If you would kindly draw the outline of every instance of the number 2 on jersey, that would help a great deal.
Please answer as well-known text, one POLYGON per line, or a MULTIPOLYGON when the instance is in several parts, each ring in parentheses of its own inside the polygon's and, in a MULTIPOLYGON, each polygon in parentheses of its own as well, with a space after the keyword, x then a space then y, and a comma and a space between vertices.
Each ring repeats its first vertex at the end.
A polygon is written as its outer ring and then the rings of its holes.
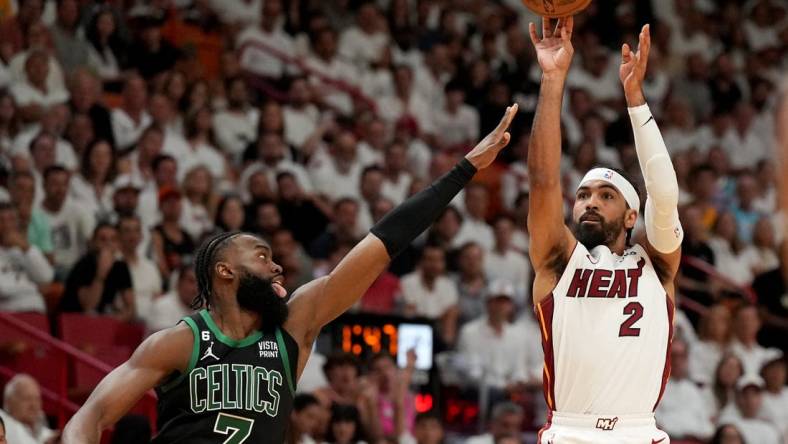
POLYGON ((252 428, 254 424, 254 420, 224 413, 218 413, 214 428, 214 432, 224 435, 230 435, 222 444, 242 444, 248 439, 251 434, 252 428))
POLYGON ((632 326, 643 317, 643 306, 638 302, 630 302, 624 307, 623 312, 624 315, 629 315, 629 317, 621 324, 619 332, 619 337, 635 336, 633 337, 638 337, 641 329, 632 326))

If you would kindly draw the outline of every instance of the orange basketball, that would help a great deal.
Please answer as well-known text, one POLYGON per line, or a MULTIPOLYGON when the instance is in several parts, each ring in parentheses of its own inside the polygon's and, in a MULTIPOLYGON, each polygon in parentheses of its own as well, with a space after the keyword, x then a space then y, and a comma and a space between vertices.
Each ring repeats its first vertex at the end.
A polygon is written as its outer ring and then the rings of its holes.
POLYGON ((553 18, 557 18, 571 16, 585 9, 590 4, 591 0, 522 0, 523 4, 538 15, 553 18))

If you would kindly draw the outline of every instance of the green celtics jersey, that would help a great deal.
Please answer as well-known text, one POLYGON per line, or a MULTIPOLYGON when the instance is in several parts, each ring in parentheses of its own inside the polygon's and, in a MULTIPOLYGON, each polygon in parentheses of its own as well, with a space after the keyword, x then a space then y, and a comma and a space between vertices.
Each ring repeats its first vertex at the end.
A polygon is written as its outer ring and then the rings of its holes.
POLYGON ((284 442, 288 419, 293 406, 298 348, 296 341, 281 328, 268 332, 256 332, 243 340, 233 340, 223 334, 205 309, 182 320, 193 330, 194 344, 188 369, 184 374, 176 373, 156 389, 158 397, 158 434, 151 442, 155 444, 176 443, 203 444, 280 444, 284 442))

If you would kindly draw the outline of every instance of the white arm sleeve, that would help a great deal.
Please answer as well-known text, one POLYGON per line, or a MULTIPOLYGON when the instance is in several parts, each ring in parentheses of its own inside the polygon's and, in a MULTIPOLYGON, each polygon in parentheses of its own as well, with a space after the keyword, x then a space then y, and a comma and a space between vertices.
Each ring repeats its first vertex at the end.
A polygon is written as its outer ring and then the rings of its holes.
POLYGON ((628 109, 633 129, 636 149, 647 192, 644 219, 648 241, 658 251, 665 254, 673 252, 680 246, 683 239, 683 230, 679 221, 678 208, 679 189, 676 174, 662 136, 647 104, 628 109))

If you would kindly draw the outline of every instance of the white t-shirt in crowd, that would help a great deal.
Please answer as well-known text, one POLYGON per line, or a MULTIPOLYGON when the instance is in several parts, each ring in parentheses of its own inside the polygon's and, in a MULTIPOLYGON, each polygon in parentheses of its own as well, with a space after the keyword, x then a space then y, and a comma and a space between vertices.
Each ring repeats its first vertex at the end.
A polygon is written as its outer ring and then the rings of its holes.
POLYGON ((142 255, 138 255, 135 261, 126 261, 130 273, 135 300, 137 315, 138 318, 146 320, 151 312, 153 302, 156 296, 162 292, 162 280, 160 271, 153 261, 142 255))
POLYGON ((702 439, 708 439, 714 432, 715 428, 711 421, 712 412, 707 411, 707 407, 703 400, 701 389, 692 381, 688 379, 677 380, 671 377, 667 383, 664 394, 655 413, 657 422, 661 428, 673 438, 687 438, 692 437, 702 439))
POLYGON ((436 278, 432 289, 427 288, 423 282, 421 273, 417 270, 402 277, 400 282, 403 301, 407 304, 414 307, 416 314, 431 319, 438 319, 450 308, 455 306, 458 302, 458 293, 455 285, 447 276, 440 276, 436 278))
POLYGON ((517 301, 518 305, 522 305, 525 301, 525 296, 530 293, 531 269, 530 261, 523 254, 511 249, 501 252, 496 249, 491 249, 484 254, 484 268, 487 278, 491 280, 500 279, 510 282, 515 288, 517 295, 517 301))
POLYGON ((284 134, 285 142, 299 151, 305 142, 312 134, 317 127, 320 116, 320 113, 316 106, 309 104, 302 109, 298 109, 288 106, 283 107, 284 129, 284 134))
POLYGON ((436 113, 434 117, 435 123, 435 132, 440 135, 443 142, 449 145, 464 143, 471 144, 475 144, 479 137, 479 115, 475 108, 463 104, 456 112, 451 112, 445 108, 436 113))
POLYGON ((138 140, 142 133, 152 122, 151 116, 145 110, 141 114, 139 122, 135 122, 122 108, 114 108, 110 113, 112 129, 116 147, 121 150, 128 148, 137 143, 138 140))
POLYGON ((390 200, 396 205, 398 205, 404 201, 408 195, 409 190, 413 181, 413 179, 410 174, 406 172, 401 172, 397 178, 396 182, 387 176, 384 179, 381 190, 381 194, 385 197, 390 200))
POLYGON ((483 382, 494 388, 502 389, 509 385, 514 383, 527 381, 527 371, 521 335, 516 331, 516 327, 510 324, 505 324, 500 335, 490 326, 487 316, 483 315, 479 318, 469 322, 462 327, 459 334, 458 347, 468 365, 469 376, 476 381, 483 382))
POLYGON ((341 33, 338 45, 338 52, 347 60, 356 66, 357 69, 364 69, 372 63, 378 60, 383 49, 389 42, 389 38, 387 33, 381 32, 370 34, 364 33, 358 26, 352 26, 341 33))
POLYGON ((55 272, 43 254, 36 246, 31 245, 26 252, 16 247, 12 248, 0 247, 0 310, 20 312, 26 311, 43 313, 45 309, 44 300, 37 285, 51 282, 55 272))
POLYGON ((788 388, 783 387, 778 394, 767 391, 763 391, 763 404, 762 411, 766 419, 779 428, 784 438, 788 439, 788 388))
POLYGON ((0 415, 5 425, 5 440, 10 444, 39 444, 46 443, 48 440, 57 435, 57 433, 42 424, 38 427, 35 433, 22 423, 13 418, 10 414, 0 409, 0 415))
POLYGON ((67 273, 85 252, 88 242, 91 238, 96 221, 93 213, 88 211, 73 198, 68 197, 58 212, 51 212, 42 205, 38 207, 47 217, 51 228, 54 259, 54 264, 59 272, 67 273))
POLYGON ((248 26, 237 38, 237 48, 242 48, 244 44, 250 44, 247 48, 241 49, 240 60, 241 66, 252 73, 269 78, 279 79, 286 74, 298 74, 298 69, 293 65, 285 64, 279 55, 293 57, 295 48, 293 38, 279 28, 269 32, 259 26, 248 26), (265 45, 264 49, 255 45, 265 45))
POLYGON ((459 231, 454 239, 452 243, 452 247, 459 247, 468 242, 473 242, 479 245, 486 253, 493 248, 495 243, 493 230, 485 221, 474 219, 466 214, 459 231))
POLYGON ((213 129, 217 144, 226 153, 232 155, 235 159, 240 159, 243 152, 252 141, 256 140, 259 117, 259 112, 253 108, 243 112, 236 112, 229 110, 223 110, 214 114, 213 121, 213 129))
POLYGON ((362 169, 362 165, 358 158, 350 167, 347 172, 340 172, 337 168, 335 162, 329 157, 316 161, 310 166, 309 172, 312 184, 315 190, 328 196, 332 201, 344 197, 350 197, 356 199, 360 199, 360 193, 359 186, 362 169))
POLYGON ((762 366, 765 361, 771 357, 771 352, 767 349, 756 343, 753 347, 747 347, 742 343, 735 339, 731 342, 730 351, 738 357, 742 362, 745 374, 759 375, 762 366))
POLYGON ((338 57, 334 57, 329 61, 322 59, 316 55, 312 54, 305 59, 305 64, 310 70, 315 72, 315 74, 310 74, 309 79, 310 84, 315 87, 322 95, 323 101, 335 108, 341 113, 350 115, 353 110, 353 100, 349 94, 339 89, 329 81, 324 80, 318 73, 333 80, 341 81, 350 86, 357 86, 360 76, 355 68, 338 57))
POLYGON ((199 241, 205 233, 210 232, 213 228, 213 222, 205 206, 198 203, 194 203, 185 197, 181 199, 182 209, 179 222, 184 231, 186 231, 193 240, 199 241))
POLYGON ((100 195, 96 193, 96 189, 78 173, 71 177, 69 184, 69 192, 70 196, 74 201, 79 203, 85 210, 93 214, 96 219, 101 219, 113 211, 113 204, 114 186, 111 184, 106 184, 102 189, 100 195))
POLYGON ((732 424, 738 429, 747 443, 770 444, 780 444, 781 442, 779 431, 772 423, 762 419, 757 419, 743 418, 738 408, 733 404, 729 404, 721 413, 717 424, 732 424))
POLYGON ((218 181, 225 179, 226 173, 226 160, 216 148, 208 144, 200 143, 194 145, 189 143, 188 153, 185 157, 178 159, 178 182, 181 182, 189 171, 199 166, 206 167, 209 171, 214 180, 214 185, 218 184, 218 181))
POLYGON ((724 352, 723 348, 720 344, 710 341, 701 340, 692 345, 689 355, 689 370, 691 379, 695 382, 704 385, 714 384, 714 374, 724 352))
POLYGON ((184 317, 193 313, 192 309, 182 303, 176 291, 171 291, 153 300, 146 321, 148 331, 152 333, 160 330, 174 326, 184 317))
POLYGON ((63 88, 48 88, 45 92, 35 87, 27 81, 22 81, 12 84, 10 91, 17 105, 21 107, 32 105, 38 105, 47 108, 51 106, 66 103, 69 99, 69 94, 67 90, 63 88))

